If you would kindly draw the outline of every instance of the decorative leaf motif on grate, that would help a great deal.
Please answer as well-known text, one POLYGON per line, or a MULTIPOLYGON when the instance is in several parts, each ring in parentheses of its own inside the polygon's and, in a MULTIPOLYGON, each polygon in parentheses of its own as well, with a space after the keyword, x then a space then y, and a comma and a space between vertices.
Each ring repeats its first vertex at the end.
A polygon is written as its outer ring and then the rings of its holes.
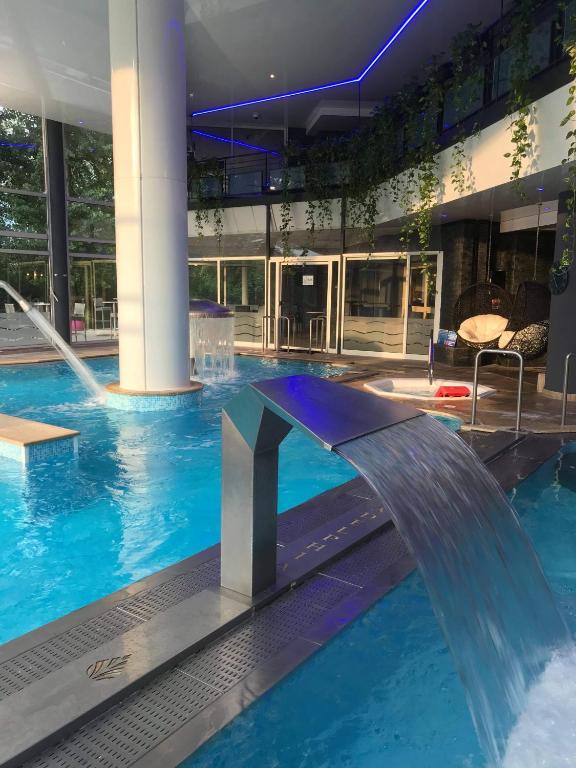
POLYGON ((90 665, 86 670, 86 674, 90 679, 98 681, 112 679, 123 672, 127 664, 131 654, 119 657, 114 657, 109 659, 99 660, 90 665))

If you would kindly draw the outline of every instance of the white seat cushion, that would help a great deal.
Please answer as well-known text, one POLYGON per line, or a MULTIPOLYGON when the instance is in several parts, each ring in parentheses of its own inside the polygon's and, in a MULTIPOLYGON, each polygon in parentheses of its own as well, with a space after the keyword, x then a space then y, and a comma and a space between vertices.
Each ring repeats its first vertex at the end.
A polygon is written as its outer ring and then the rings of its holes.
POLYGON ((505 329, 508 323, 508 319, 499 315, 493 314, 484 314, 471 317, 463 322, 458 330, 458 335, 463 339, 472 343, 486 343, 499 338, 505 329))
POLYGON ((504 331, 501 335, 498 341, 498 347, 501 349, 505 349, 508 345, 515 334, 515 331, 504 331))

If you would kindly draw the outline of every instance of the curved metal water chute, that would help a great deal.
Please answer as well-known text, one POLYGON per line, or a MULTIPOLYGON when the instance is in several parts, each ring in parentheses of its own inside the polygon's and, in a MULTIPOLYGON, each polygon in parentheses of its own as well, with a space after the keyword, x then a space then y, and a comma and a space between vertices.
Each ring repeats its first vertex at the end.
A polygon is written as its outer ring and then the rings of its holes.
POLYGON ((298 375, 253 383, 245 388, 224 408, 222 423, 222 585, 250 597, 274 584, 276 577, 278 470, 278 450, 280 444, 294 426, 330 452, 347 442, 405 421, 424 416, 422 412, 412 407, 383 399, 314 376, 298 375))

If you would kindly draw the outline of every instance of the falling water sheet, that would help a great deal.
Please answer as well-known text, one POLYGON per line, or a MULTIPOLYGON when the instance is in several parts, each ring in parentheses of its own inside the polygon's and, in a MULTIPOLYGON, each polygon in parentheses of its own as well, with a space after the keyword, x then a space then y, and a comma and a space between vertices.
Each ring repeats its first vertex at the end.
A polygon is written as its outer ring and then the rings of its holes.
POLYGON ((507 740, 526 706, 529 691, 541 675, 554 652, 569 644, 569 633, 557 607, 533 549, 504 493, 477 457, 456 435, 427 415, 338 446, 337 452, 353 464, 376 490, 417 561, 465 689, 470 711, 481 743, 491 765, 502 766, 507 740))

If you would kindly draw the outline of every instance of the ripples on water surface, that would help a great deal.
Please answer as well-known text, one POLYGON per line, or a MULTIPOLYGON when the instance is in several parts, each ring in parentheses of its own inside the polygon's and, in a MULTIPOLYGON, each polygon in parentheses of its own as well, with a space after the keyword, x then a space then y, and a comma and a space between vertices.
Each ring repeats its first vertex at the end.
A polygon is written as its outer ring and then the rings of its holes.
MULTIPOLYGON (((318 364, 284 363, 239 357, 232 380, 207 385, 197 398, 197 404, 185 412, 136 414, 105 408, 86 397, 85 390, 65 364, 0 367, 0 412, 81 430, 79 461, 51 460, 24 473, 17 462, 3 461, 0 483, 0 642, 6 641, 209 546, 219 540, 220 412, 223 405, 248 381, 298 373, 335 374, 339 370, 318 364)), ((293 431, 281 448, 279 507, 283 510, 354 476, 345 462, 315 446, 302 435, 293 431)), ((89 362, 101 383, 117 380, 117 360, 108 358, 89 362)))

